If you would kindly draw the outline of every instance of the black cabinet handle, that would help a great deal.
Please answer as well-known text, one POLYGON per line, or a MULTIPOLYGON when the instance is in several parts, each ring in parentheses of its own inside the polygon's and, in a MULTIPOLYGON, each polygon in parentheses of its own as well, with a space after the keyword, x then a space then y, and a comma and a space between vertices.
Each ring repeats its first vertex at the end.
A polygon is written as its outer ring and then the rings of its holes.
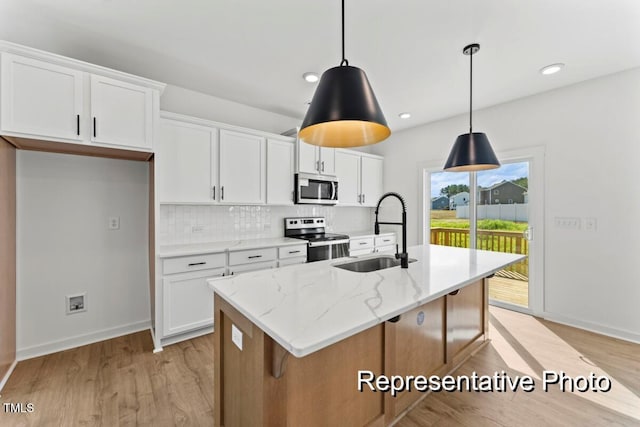
POLYGON ((459 289, 454 291, 453 291, 448 294, 452 296, 453 296, 457 295, 460 291, 459 289))
POLYGON ((383 239, 383 242, 389 242, 392 240, 388 239, 383 239))
POLYGON ((361 242, 358 244, 362 245, 366 245, 368 243, 366 242, 361 242))
POLYGON ((80 136, 80 115, 78 114, 76 120, 77 118, 76 122, 77 128, 77 135, 80 136))
POLYGON ((287 253, 292 254, 299 253, 302 251, 298 250, 294 250, 296 251, 290 251, 287 253))
POLYGON ((191 266, 204 265, 207 263, 205 262, 199 262, 195 263, 189 263, 188 265, 189 267, 191 266))
POLYGON ((215 197, 216 192, 216 188, 217 187, 213 186, 213 192, 212 199, 215 200, 216 196, 215 197))
POLYGON ((263 256, 261 255, 255 255, 253 256, 249 256, 248 259, 251 259, 260 258, 263 256))
POLYGON ((95 139, 96 136, 96 117, 93 117, 93 135, 95 139))
POLYGON ((397 323, 400 319, 400 317, 402 316, 398 315, 393 317, 389 319, 388 318, 388 322, 393 323, 397 323))
POLYGON ((224 186, 221 186, 221 200, 224 200, 224 186))

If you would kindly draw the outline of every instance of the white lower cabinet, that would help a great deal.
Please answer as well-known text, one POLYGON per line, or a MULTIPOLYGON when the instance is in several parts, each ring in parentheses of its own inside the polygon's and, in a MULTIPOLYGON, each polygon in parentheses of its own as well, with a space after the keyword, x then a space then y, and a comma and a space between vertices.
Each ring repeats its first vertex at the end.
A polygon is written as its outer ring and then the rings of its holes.
POLYGON ((207 283, 207 279, 225 275, 226 253, 209 253, 167 258, 162 261, 163 283, 162 296, 163 305, 162 334, 163 338, 213 325, 213 299, 211 290, 207 283))
POLYGON ((220 268, 168 275, 163 277, 163 333, 164 337, 213 325, 213 295, 207 283, 207 279, 224 275, 225 267, 220 268))

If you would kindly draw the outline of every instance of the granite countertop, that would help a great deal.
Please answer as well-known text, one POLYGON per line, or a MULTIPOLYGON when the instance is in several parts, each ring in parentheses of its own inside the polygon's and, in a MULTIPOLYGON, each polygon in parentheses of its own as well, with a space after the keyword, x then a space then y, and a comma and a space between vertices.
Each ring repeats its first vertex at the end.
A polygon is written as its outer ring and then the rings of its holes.
MULTIPOLYGON (((357 273, 334 267, 334 265, 354 261, 351 257, 289 266, 285 267, 208 280, 209 285, 214 291, 296 357, 305 356, 364 330, 472 283, 524 258, 519 255, 432 245, 409 247, 409 256, 418 260, 409 264, 408 270, 397 267, 366 273, 357 273)), ((358 259, 373 257, 368 255, 358 259)))
POLYGON ((206 253, 216 253, 230 251, 255 249, 269 247, 279 247, 306 244, 304 240, 282 237, 276 237, 272 238, 250 239, 189 244, 169 245, 160 246, 159 250, 158 257, 165 258, 180 256, 194 255, 206 253))

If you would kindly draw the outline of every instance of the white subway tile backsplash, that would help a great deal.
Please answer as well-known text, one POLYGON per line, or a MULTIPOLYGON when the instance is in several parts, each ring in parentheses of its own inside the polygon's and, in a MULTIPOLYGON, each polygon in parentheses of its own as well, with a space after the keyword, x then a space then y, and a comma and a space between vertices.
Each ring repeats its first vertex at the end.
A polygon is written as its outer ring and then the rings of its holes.
POLYGON ((332 207, 305 205, 287 206, 224 206, 160 205, 159 241, 160 245, 183 244, 256 238, 279 237, 284 236, 284 218, 289 217, 314 216, 325 216, 327 223, 327 231, 341 231, 373 229, 373 208, 345 207, 332 207), (195 225, 199 231, 193 232, 195 225))

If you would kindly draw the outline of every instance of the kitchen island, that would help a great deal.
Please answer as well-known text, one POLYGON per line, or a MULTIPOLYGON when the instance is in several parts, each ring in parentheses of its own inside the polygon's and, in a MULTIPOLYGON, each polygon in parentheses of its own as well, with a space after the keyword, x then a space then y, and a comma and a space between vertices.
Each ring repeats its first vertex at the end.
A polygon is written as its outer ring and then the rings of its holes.
POLYGON ((416 391, 402 392, 393 397, 389 394, 357 389, 358 371, 370 371, 377 375, 443 375, 454 370, 487 340, 488 316, 488 292, 485 278, 506 266, 522 259, 520 255, 430 245, 409 247, 409 257, 417 260, 406 269, 395 267, 364 273, 345 270, 335 266, 355 261, 351 258, 335 259, 209 280, 215 295, 214 396, 215 423, 220 426, 267 425, 377 425, 390 425, 425 394, 416 391))

